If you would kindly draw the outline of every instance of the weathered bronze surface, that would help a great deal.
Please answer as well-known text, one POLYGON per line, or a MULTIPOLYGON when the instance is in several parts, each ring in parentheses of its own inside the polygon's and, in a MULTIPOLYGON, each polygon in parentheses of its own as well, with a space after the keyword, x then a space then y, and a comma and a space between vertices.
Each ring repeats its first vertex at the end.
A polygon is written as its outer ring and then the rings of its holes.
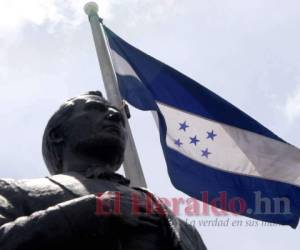
POLYGON ((126 249, 130 250, 157 249, 206 249, 202 240, 196 229, 176 217, 150 192, 141 188, 130 187, 127 179, 115 172, 122 164, 126 140, 126 132, 123 118, 119 110, 108 103, 102 96, 100 92, 90 92, 66 101, 49 121, 43 137, 43 155, 51 176, 45 178, 25 180, 0 179, 0 250, 7 250, 24 249, 28 250, 41 249, 126 249))

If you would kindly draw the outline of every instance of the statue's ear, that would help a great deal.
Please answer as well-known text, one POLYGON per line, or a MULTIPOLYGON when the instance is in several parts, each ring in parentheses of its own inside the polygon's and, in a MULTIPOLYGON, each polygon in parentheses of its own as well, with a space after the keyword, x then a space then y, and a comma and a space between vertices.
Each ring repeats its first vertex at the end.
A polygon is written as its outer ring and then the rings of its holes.
POLYGON ((58 128, 52 128, 49 133, 49 140, 53 143, 61 143, 65 140, 64 139, 61 133, 60 133, 58 128))

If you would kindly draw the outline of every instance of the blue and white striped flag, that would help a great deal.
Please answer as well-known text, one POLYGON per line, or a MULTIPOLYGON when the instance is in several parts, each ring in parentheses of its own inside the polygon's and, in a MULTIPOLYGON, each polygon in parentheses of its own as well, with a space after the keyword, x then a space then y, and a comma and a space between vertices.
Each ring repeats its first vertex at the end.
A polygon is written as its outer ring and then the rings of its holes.
POLYGON ((105 27, 114 67, 117 75, 121 95, 132 105, 142 110, 150 110, 157 111, 159 119, 160 138, 166 161, 170 178, 175 187, 191 196, 212 204, 223 209, 261 220, 296 227, 298 223, 300 211, 300 150, 284 141, 266 128, 234 106, 201 85, 179 72, 135 48, 129 44, 105 27), (231 204, 214 204, 213 200, 221 194, 226 194, 226 200, 231 204), (204 190, 209 196, 204 199, 203 194, 204 190))

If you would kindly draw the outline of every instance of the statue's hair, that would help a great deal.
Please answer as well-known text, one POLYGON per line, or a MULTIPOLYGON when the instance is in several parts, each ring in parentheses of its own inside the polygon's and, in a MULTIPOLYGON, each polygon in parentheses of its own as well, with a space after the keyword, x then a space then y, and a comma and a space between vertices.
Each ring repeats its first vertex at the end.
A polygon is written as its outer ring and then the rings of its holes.
POLYGON ((42 144, 42 151, 43 157, 50 174, 57 174, 62 173, 62 156, 63 142, 58 142, 53 140, 53 134, 59 134, 63 137, 62 131, 66 122, 70 117, 73 111, 75 106, 81 103, 85 103, 87 94, 88 96, 92 95, 98 98, 102 101, 107 102, 102 95, 101 91, 90 91, 77 97, 74 97, 68 100, 60 106, 60 107, 53 115, 48 122, 44 132, 42 144))

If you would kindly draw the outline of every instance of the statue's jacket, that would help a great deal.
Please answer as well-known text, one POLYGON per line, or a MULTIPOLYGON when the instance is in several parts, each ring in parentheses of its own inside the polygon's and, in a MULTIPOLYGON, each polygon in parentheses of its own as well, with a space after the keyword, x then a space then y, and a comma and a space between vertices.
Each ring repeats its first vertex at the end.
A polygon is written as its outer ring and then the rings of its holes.
POLYGON ((108 175, 103 175, 98 178, 90 178, 73 172, 36 179, 20 180, 0 179, 0 250, 7 250, 62 249, 118 249, 123 250, 164 249, 201 250, 206 248, 197 230, 192 226, 174 216, 170 210, 152 193, 144 189, 130 187, 127 179, 118 174, 108 175), (129 230, 124 227, 117 226, 118 215, 114 217, 96 216, 97 204, 92 198, 96 194, 101 194, 107 191, 117 192, 128 197, 134 192, 141 197, 151 198, 156 205, 161 207, 164 214, 161 220, 161 225, 155 233, 140 228, 129 230))

